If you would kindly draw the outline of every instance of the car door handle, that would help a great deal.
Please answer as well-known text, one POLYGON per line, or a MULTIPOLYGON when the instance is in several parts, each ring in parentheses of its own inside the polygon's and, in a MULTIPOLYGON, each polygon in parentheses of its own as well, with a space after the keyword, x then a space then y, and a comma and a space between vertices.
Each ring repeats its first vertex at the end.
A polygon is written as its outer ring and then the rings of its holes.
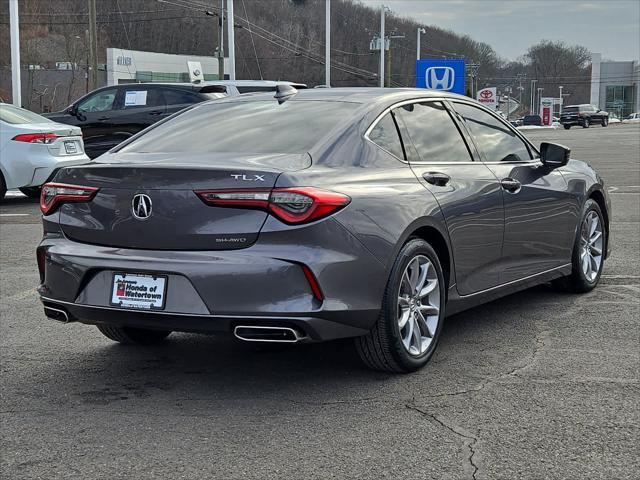
POLYGON ((440 172, 428 172, 423 174, 423 178, 429 183, 436 186, 446 186, 450 180, 450 176, 440 172))
POLYGON ((521 188, 521 184, 518 180, 508 177, 501 180, 501 185, 503 189, 511 193, 517 193, 521 188))
POLYGON ((158 110, 154 111, 149 112, 149 115, 161 115, 165 112, 158 110))
POLYGON ((98 120, 101 121, 108 120, 112 117, 104 116, 103 117, 99 117, 98 120))

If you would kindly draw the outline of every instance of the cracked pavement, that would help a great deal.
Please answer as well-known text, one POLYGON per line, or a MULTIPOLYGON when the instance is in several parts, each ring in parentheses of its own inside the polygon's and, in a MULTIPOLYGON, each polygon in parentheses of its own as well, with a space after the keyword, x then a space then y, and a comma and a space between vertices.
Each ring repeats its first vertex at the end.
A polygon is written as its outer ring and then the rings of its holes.
POLYGON ((447 318, 438 350, 428 366, 415 374, 398 376, 372 372, 362 367, 349 340, 258 352, 228 339, 176 333, 161 347, 130 348, 113 344, 91 327, 75 324, 61 325, 45 319, 34 290, 37 280, 34 251, 41 233, 36 203, 14 196, 0 207, 0 478, 137 479, 392 478, 465 480, 497 479, 638 478, 640 429, 639 388, 640 300, 640 127, 631 125, 526 133, 537 142, 550 139, 571 147, 574 155, 596 166, 612 189, 614 253, 606 264, 601 286, 587 295, 561 294, 544 285, 447 318))

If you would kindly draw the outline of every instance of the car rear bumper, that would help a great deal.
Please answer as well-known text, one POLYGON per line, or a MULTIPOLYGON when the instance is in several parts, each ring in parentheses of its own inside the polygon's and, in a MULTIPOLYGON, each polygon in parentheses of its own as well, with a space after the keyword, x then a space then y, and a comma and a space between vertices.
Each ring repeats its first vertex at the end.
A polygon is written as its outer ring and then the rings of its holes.
POLYGON ((317 229, 314 242, 301 242, 292 231, 261 234, 257 243, 245 249, 212 251, 160 251, 128 249, 90 245, 72 241, 61 235, 47 235, 38 248, 44 267, 42 282, 38 289, 44 306, 63 311, 71 321, 93 324, 101 323, 144 328, 191 332, 232 332, 235 325, 266 326, 294 326, 313 342, 365 334, 377 319, 386 282, 385 268, 349 233, 336 221, 329 219, 307 229, 317 229), (110 303, 115 272, 162 275, 168 277, 164 310, 123 309, 110 303), (303 264, 313 273, 322 292, 322 298, 318 299, 303 269, 303 264))

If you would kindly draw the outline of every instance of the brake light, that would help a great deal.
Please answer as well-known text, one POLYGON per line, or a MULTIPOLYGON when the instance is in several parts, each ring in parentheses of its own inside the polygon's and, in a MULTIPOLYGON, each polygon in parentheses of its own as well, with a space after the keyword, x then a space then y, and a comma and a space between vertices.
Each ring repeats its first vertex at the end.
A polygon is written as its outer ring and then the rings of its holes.
POLYGON ((28 134, 20 134, 14 137, 12 140, 22 142, 30 143, 34 143, 49 144, 54 142, 58 137, 58 135, 51 133, 32 133, 28 134))
POLYGON ((93 198, 99 189, 95 187, 89 187, 73 185, 53 183, 48 183, 42 186, 40 201, 40 206, 42 213, 46 215, 53 212, 56 207, 63 203, 76 202, 88 202, 93 198))
POLYGON ((324 190, 312 187, 295 187, 291 188, 275 188, 271 190, 259 189, 194 191, 208 205, 223 207, 259 209, 267 211, 280 220, 289 224, 296 224, 307 223, 327 216, 346 206, 350 201, 350 197, 343 194, 324 190))

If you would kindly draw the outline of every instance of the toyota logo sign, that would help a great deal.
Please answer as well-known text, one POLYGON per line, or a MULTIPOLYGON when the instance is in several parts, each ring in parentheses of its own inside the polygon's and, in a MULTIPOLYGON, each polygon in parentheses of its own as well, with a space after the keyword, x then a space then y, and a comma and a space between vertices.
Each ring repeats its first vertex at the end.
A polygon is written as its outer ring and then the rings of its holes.
POLYGON ((483 90, 480 92, 480 96, 484 99, 491 99, 489 98, 493 97, 493 93, 491 90, 485 89, 487 90, 483 90))

